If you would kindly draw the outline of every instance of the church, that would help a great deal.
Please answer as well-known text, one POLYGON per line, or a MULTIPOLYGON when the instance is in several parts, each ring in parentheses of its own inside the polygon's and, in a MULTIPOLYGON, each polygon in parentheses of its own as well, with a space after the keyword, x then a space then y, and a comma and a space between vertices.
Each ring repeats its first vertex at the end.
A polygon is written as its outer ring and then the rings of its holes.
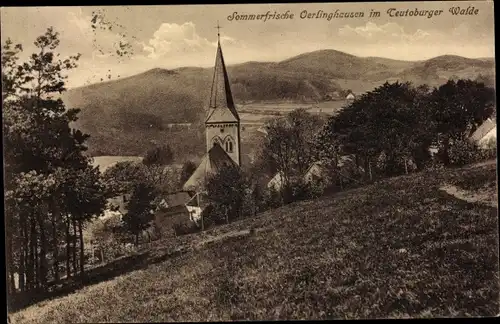
POLYGON ((220 35, 218 32, 218 39, 216 56, 207 116, 205 120, 206 152, 197 168, 183 186, 183 191, 196 192, 195 197, 206 192, 206 186, 209 177, 228 167, 239 167, 241 163, 240 120, 234 103, 230 87, 230 83, 226 68, 220 43, 220 35))

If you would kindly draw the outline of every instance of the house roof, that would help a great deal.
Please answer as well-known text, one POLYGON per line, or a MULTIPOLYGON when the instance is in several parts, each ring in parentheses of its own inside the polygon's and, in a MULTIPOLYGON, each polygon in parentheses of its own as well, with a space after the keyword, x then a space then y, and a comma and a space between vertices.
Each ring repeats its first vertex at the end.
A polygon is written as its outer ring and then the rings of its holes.
POLYGON ((163 198, 168 207, 181 206, 188 202, 191 198, 189 194, 189 193, 181 191, 181 192, 172 193, 163 198))
POLYGON ((198 167, 191 176, 186 182, 183 187, 183 191, 198 191, 203 190, 209 177, 215 174, 221 170, 228 167, 238 167, 237 165, 217 142, 203 157, 198 167))
MULTIPOLYGON (((353 162, 353 160, 352 156, 348 155, 343 155, 338 158, 337 166, 340 167, 341 167, 351 162, 353 162)), ((313 167, 318 166, 316 167, 322 168, 326 167, 325 163, 321 161, 317 161, 313 163, 312 163, 310 167, 308 169, 305 174, 309 173, 313 167)))
POLYGON ((471 136, 470 139, 474 140, 475 141, 479 141, 485 136, 493 129, 496 127, 496 124, 492 119, 488 118, 471 136))
POLYGON ((309 174, 314 167, 318 167, 321 168, 323 167, 323 163, 321 161, 317 161, 317 162, 312 163, 305 173, 305 175, 309 174))
POLYGON ((230 83, 223 57, 220 41, 218 43, 211 92, 209 106, 209 112, 205 123, 230 122, 239 122, 239 117, 235 107, 230 87, 230 83))

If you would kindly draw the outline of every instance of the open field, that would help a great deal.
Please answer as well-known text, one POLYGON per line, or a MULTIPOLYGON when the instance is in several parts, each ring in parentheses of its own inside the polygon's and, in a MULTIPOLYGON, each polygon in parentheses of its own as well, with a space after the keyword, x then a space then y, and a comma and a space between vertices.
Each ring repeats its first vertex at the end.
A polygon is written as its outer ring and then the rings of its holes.
POLYGON ((118 163, 125 162, 132 162, 134 163, 142 161, 142 157, 138 156, 95 156, 94 158, 93 156, 93 161, 92 165, 95 166, 93 167, 98 166, 101 173, 103 172, 114 165, 118 163))
POLYGON ((12 323, 120 322, 182 321, 316 319, 483 316, 492 316, 498 313, 499 280, 498 275, 498 224, 497 209, 490 204, 497 200, 496 187, 496 163, 474 167, 425 172, 384 180, 368 186, 293 204, 201 233, 157 242, 151 249, 103 268, 95 283, 68 295, 34 305, 11 315, 12 323), (462 200, 444 190, 446 186, 484 193, 472 202, 462 200))
POLYGON ((327 101, 315 103, 255 103, 243 105, 238 105, 237 109, 243 124, 248 123, 263 123, 272 118, 286 115, 296 109, 303 108, 312 113, 321 113, 329 115, 334 115, 346 105, 346 100, 338 100, 336 101, 327 101))

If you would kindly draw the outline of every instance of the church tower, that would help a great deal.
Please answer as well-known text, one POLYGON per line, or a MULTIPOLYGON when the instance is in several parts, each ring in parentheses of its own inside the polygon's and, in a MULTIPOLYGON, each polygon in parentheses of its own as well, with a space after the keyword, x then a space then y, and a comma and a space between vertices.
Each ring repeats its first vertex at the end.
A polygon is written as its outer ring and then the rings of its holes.
POLYGON ((218 38, 217 50, 212 83, 207 117, 205 121, 206 139, 206 146, 207 152, 214 147, 215 144, 219 144, 234 162, 239 166, 241 162, 240 127, 240 119, 236 110, 230 87, 230 83, 225 64, 220 43, 220 35, 218 32, 218 38))
POLYGON ((241 165, 240 120, 236 110, 230 88, 230 84, 225 65, 220 44, 220 37, 218 33, 219 38, 217 46, 217 50, 207 117, 205 121, 206 141, 206 153, 201 160, 200 164, 183 186, 183 191, 195 191, 197 194, 206 192, 206 183, 209 178, 209 176, 225 170, 231 167, 238 167, 241 165))

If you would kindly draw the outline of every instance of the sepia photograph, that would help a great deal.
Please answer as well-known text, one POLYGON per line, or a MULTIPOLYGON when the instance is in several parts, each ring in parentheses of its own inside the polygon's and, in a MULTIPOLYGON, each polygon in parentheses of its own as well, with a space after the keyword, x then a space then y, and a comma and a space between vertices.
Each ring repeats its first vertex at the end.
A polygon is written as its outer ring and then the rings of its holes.
POLYGON ((500 313, 499 240, 497 166, 494 9, 493 1, 411 1, 404 2, 296 3, 80 6, 0 7, 5 253, 7 323, 14 324, 133 322, 189 322, 497 317, 500 313))

